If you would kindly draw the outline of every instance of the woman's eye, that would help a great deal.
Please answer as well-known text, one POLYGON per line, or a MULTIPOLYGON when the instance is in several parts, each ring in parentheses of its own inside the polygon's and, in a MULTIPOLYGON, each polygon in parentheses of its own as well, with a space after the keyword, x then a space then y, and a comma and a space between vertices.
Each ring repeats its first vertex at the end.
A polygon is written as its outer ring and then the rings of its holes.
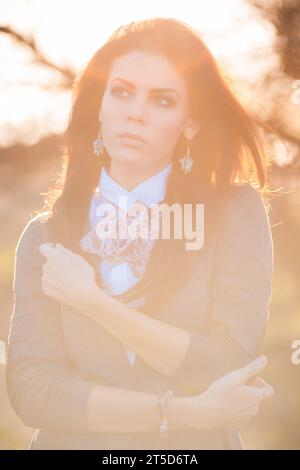
MULTIPOLYGON (((155 96, 154 99, 156 101, 160 104, 165 107, 174 105, 172 98, 164 96, 155 96)), ((127 89, 123 87, 116 87, 112 89, 112 93, 117 96, 122 97, 127 96, 128 92, 129 93, 127 89)))
POLYGON ((121 87, 117 87, 112 90, 114 95, 115 93, 118 96, 123 96, 125 95, 121 95, 122 90, 123 92, 127 92, 127 90, 125 88, 121 87))
POLYGON ((163 101, 165 103, 161 103, 165 106, 169 106, 174 104, 172 99, 168 97, 163 96, 159 96, 155 98, 159 101, 163 101))

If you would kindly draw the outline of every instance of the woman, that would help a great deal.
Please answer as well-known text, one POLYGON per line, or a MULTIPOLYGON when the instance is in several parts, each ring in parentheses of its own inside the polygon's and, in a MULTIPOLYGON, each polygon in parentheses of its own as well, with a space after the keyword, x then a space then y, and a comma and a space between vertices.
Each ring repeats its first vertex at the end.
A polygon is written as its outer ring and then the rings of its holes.
MULTIPOLYGON (((119 28, 94 55, 75 82, 72 108, 66 136, 66 163, 60 186, 49 192, 44 210, 27 224, 20 238, 16 252, 14 287, 15 300, 7 351, 7 385, 12 405, 25 424, 37 429, 29 449, 242 449, 239 430, 257 411, 262 398, 273 392, 257 375, 267 362, 265 357, 254 359, 260 354, 268 314, 271 286, 273 248, 270 227, 263 196, 266 190, 266 162, 255 122, 237 101, 201 38, 187 25, 175 19, 152 18, 119 28), (142 202, 147 216, 151 207, 161 203, 192 208, 185 220, 196 220, 196 232, 200 228, 200 249, 187 248, 186 237, 125 237, 121 243, 119 238, 99 236, 107 203, 116 211, 112 227, 129 215, 129 207, 142 202), (159 393, 169 391, 171 396, 165 398, 165 409, 159 406, 159 393)), ((138 220, 130 214, 130 224, 138 220)))

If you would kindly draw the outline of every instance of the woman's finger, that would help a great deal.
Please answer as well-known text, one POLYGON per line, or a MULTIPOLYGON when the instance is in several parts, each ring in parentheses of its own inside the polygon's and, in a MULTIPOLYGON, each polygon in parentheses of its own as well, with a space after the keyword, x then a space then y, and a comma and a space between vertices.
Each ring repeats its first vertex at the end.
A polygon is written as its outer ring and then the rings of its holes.
POLYGON ((254 414, 241 415, 240 417, 233 418, 231 421, 230 419, 226 427, 232 427, 237 428, 241 430, 244 426, 248 424, 250 420, 254 417, 256 413, 252 413, 254 414))
POLYGON ((54 297, 56 298, 58 294, 55 288, 50 285, 49 282, 42 282, 42 289, 44 293, 48 296, 54 297))
POLYGON ((47 261, 43 264, 42 269, 44 275, 48 275, 54 278, 55 278, 60 275, 60 272, 56 266, 54 259, 47 259, 47 261))
POLYGON ((252 397, 251 400, 251 401, 247 403, 238 405, 234 405, 234 410, 235 414, 240 414, 244 413, 249 412, 258 405, 258 402, 256 398, 254 401, 252 397))
POLYGON ((218 387, 222 386, 226 388, 231 388, 235 386, 242 385, 255 375, 266 366, 267 360, 266 356, 260 356, 242 368, 233 370, 233 371, 228 373, 213 383, 210 388, 218 387))
POLYGON ((55 248, 53 248, 52 243, 44 243, 39 246, 39 252, 48 259, 53 259, 55 255, 55 248))
POLYGON ((240 408, 234 410, 228 417, 231 421, 242 419, 245 417, 252 416, 256 415, 259 409, 259 406, 260 404, 256 402, 251 405, 252 406, 240 408))
POLYGON ((251 383, 251 387, 252 386, 258 387, 264 389, 268 397, 269 396, 273 396, 275 392, 274 391, 273 387, 261 378, 260 377, 256 377, 254 381, 251 383))
POLYGON ((56 281, 57 282, 55 277, 52 273, 46 272, 44 272, 41 278, 41 281, 44 283, 49 282, 47 281, 52 280, 54 282, 56 281))
POLYGON ((58 242, 57 241, 56 246, 57 251, 59 251, 66 254, 67 255, 71 255, 71 256, 75 254, 70 250, 62 245, 62 244, 58 242))
POLYGON ((250 397, 254 400, 256 400, 260 402, 262 400, 272 396, 273 392, 269 387, 267 388, 262 387, 246 386, 248 388, 248 392, 247 392, 249 396, 250 397))
POLYGON ((234 377, 234 381, 236 385, 240 384, 244 384, 246 382, 251 378, 259 373, 266 366, 267 362, 267 357, 265 356, 261 356, 252 361, 244 367, 235 371, 236 373, 234 377))
POLYGON ((57 242, 56 244, 55 242, 55 249, 62 252, 65 252, 65 248, 61 243, 57 242))
POLYGON ((45 283, 43 284, 50 282, 54 285, 59 285, 58 279, 57 279, 56 275, 51 272, 43 272, 43 274, 41 278, 42 283, 45 283))
POLYGON ((44 273, 50 272, 54 272, 53 265, 53 263, 52 263, 48 260, 43 264, 42 269, 44 273))

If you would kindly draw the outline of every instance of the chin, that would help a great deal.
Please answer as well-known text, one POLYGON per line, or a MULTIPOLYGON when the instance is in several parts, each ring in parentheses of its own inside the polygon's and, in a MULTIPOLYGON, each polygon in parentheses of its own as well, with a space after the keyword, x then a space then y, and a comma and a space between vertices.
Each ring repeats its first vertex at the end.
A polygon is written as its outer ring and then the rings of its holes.
POLYGON ((130 149, 116 153, 115 153, 113 157, 111 157, 111 161, 115 164, 125 165, 124 164, 124 163, 137 168, 146 166, 147 164, 147 159, 143 158, 143 157, 140 152, 136 151, 136 149, 132 148, 130 148, 130 149))

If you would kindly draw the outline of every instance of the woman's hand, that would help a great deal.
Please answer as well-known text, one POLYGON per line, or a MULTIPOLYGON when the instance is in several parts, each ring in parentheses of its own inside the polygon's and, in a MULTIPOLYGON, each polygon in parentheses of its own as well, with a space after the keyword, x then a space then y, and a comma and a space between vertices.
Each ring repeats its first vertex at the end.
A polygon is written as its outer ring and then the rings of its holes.
POLYGON ((95 269, 81 256, 76 254, 59 243, 54 246, 50 243, 42 243, 39 248, 40 252, 47 260, 43 267, 43 274, 41 279, 43 292, 54 299, 63 304, 68 305, 80 311, 84 311, 85 307, 88 303, 95 292, 99 288, 95 280, 95 269))
POLYGON ((273 388, 259 377, 253 378, 264 368, 267 363, 267 359, 264 355, 254 360, 244 367, 227 374, 214 382, 203 394, 196 396, 190 398, 190 411, 187 424, 199 429, 220 428, 242 428, 255 415, 262 400, 274 394, 273 388), (247 384, 251 378, 251 385, 247 384))

